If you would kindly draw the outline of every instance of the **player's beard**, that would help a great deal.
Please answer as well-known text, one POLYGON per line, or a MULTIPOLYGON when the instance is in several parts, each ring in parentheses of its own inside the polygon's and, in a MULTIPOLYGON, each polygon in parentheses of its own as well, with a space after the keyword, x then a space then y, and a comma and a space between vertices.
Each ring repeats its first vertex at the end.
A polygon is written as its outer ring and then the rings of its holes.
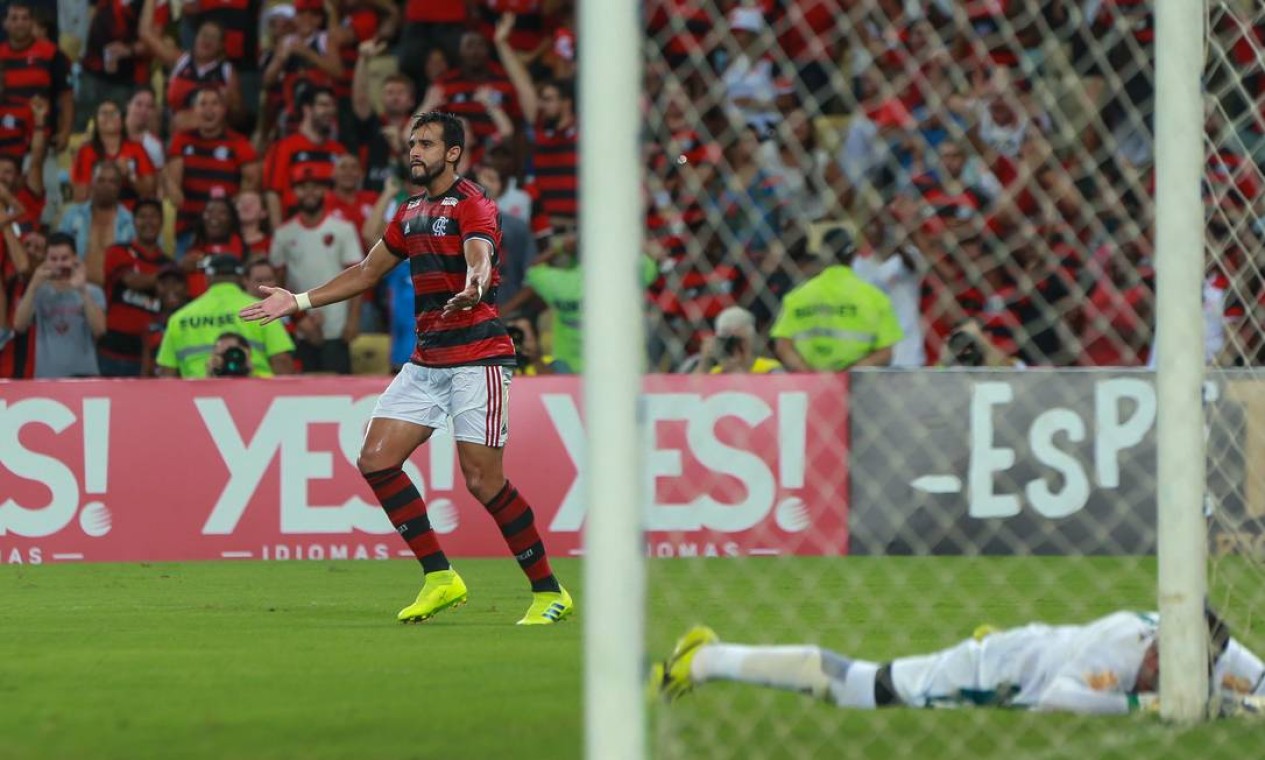
POLYGON ((440 175, 445 165, 441 164, 437 167, 429 167, 424 162, 419 165, 410 165, 410 175, 414 184, 419 185, 427 185, 440 175))

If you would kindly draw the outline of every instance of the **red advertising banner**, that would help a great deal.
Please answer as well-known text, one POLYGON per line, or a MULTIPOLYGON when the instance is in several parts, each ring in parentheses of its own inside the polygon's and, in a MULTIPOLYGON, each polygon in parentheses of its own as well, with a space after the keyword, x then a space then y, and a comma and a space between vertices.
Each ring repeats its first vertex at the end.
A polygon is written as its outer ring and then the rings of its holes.
MULTIPOLYGON (((0 563, 71 561, 176 561, 233 558, 277 560, 411 557, 354 467, 364 428, 386 378, 310 377, 267 380, 105 380, 0 382, 0 563)), ((732 377, 659 376, 647 378, 642 413, 652 435, 643 466, 654 497, 646 512, 647 552, 654 556, 731 556, 751 554, 843 554, 847 546, 847 380, 838 376, 785 375, 732 377)), ((505 472, 534 507, 548 549, 557 556, 580 554, 585 513, 602 505, 585 503, 584 434, 578 377, 514 379, 505 472)), ((491 519, 464 489, 452 438, 441 430, 405 466, 428 501, 431 519, 447 552, 457 556, 502 556, 507 551, 491 519)))

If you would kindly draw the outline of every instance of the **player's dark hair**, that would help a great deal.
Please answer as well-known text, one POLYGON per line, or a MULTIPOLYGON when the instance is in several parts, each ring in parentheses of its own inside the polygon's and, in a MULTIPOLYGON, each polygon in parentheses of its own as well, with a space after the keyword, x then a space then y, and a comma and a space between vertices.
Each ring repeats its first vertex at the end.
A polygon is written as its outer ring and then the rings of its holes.
MULTIPOLYGON (((464 154, 465 140, 465 129, 459 117, 450 113, 434 111, 418 114, 415 118, 410 131, 415 131, 423 126, 431 124, 437 124, 441 126, 445 153, 452 147, 459 147, 464 154)), ((457 161, 454 165, 461 160, 459 155, 457 161)))
POLYGON ((857 249, 851 234, 846 228, 836 227, 825 232, 822 239, 822 247, 834 255, 839 262, 848 265, 854 257, 857 249))
POLYGON ((154 208, 158 213, 161 220, 165 217, 162 203, 156 199, 152 198, 139 198, 135 203, 132 213, 134 218, 144 208, 154 208))
POLYGON ((74 236, 69 233, 58 231, 47 236, 46 243, 46 248, 51 248, 55 246, 68 246, 72 251, 76 251, 76 241, 74 236))

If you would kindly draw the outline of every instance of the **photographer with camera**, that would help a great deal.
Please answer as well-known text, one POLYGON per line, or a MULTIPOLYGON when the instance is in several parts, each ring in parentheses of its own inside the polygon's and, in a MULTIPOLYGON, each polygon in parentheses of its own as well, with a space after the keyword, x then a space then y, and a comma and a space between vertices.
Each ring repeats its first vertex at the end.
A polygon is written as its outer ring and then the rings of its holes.
POLYGON ((959 324, 947 337, 942 366, 968 368, 1023 368, 1027 365, 1018 359, 1008 355, 991 342, 975 319, 968 319, 959 324))
POLYGON ((758 355, 757 346, 756 320, 751 312, 739 306, 730 306, 718 314, 715 323, 715 335, 704 338, 698 360, 692 372, 696 374, 763 374, 784 371, 781 362, 758 355))
POLYGON ((258 301, 241 289, 242 262, 228 253, 206 257, 202 266, 210 284, 206 292, 170 316, 157 357, 158 372, 161 377, 203 378, 216 374, 223 375, 226 366, 237 371, 240 357, 234 353, 230 355, 232 344, 225 339, 235 334, 245 341, 248 375, 256 377, 269 377, 275 374, 293 374, 294 343, 279 320, 262 326, 259 322, 247 322, 239 317, 240 310, 258 301), (213 367, 212 358, 219 357, 213 367))
POLYGON ((529 317, 521 315, 508 315, 505 320, 506 330, 514 345, 516 360, 515 374, 523 376, 533 376, 555 374, 551 356, 541 356, 534 322, 529 317))
POLYGON ((235 332, 225 332, 218 337, 213 347, 208 363, 209 374, 213 377, 248 377, 252 374, 251 345, 245 337, 235 332))

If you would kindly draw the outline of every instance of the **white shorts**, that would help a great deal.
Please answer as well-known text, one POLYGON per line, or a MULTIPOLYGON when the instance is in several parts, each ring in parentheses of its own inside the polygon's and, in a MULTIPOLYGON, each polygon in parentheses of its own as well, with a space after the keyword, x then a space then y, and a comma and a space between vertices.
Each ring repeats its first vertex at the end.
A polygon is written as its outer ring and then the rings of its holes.
POLYGON ((902 703, 914 707, 952 706, 969 702, 971 695, 983 691, 980 676, 981 645, 975 639, 968 639, 953 647, 928 655, 899 658, 892 662, 892 677, 893 685, 902 703))
POLYGON ((508 438, 509 394, 512 371, 509 367, 486 366, 465 366, 446 368, 423 367, 411 363, 405 365, 379 399, 372 414, 374 418, 398 419, 434 429, 446 429, 448 418, 453 419, 454 439, 498 448, 504 446, 508 438))

